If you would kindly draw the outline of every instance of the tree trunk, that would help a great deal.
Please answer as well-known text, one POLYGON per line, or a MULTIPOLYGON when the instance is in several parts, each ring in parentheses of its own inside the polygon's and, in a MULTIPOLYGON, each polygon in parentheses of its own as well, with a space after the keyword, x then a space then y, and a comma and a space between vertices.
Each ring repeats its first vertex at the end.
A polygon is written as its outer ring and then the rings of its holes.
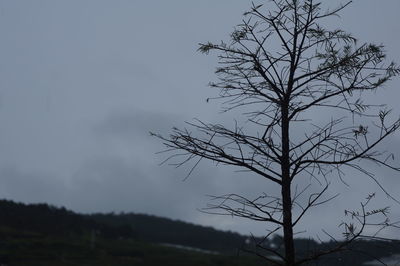
POLYGON ((282 196, 283 220, 283 233, 284 237, 285 257, 286 260, 285 263, 286 266, 295 266, 295 252, 293 236, 292 217, 292 210, 291 187, 290 170, 289 147, 289 129, 288 108, 288 104, 283 104, 282 109, 282 159, 281 167, 282 175, 282 188, 281 192, 282 196))

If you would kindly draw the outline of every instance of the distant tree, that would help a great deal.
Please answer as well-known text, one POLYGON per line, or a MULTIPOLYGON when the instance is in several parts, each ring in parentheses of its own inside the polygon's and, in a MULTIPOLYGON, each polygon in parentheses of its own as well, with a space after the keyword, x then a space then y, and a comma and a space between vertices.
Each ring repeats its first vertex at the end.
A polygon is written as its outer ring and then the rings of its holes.
POLYGON ((390 221, 386 220, 387 208, 369 210, 367 205, 374 195, 369 195, 358 211, 345 211, 354 221, 344 223, 344 239, 326 250, 315 250, 306 257, 296 256, 294 241, 294 228, 310 209, 335 198, 326 196, 330 183, 330 178, 342 178, 345 168, 354 169, 374 180, 383 191, 387 193, 373 174, 360 165, 364 161, 400 171, 391 164, 393 156, 376 150, 377 146, 400 127, 400 120, 391 118, 390 111, 381 105, 365 103, 365 92, 375 92, 400 72, 396 63, 386 63, 383 46, 365 43, 360 45, 353 36, 339 29, 331 30, 323 26, 323 20, 335 16, 351 2, 324 12, 321 3, 310 0, 271 0, 269 8, 254 4, 231 35, 229 42, 200 44, 199 51, 206 54, 212 51, 218 52, 219 66, 216 71, 218 82, 211 83, 211 87, 219 89, 219 96, 212 99, 222 99, 224 111, 240 110, 240 114, 232 129, 219 124, 210 124, 197 120, 184 129, 174 128, 170 137, 154 134, 163 141, 169 153, 168 161, 179 166, 191 162, 196 166, 203 158, 219 164, 234 166, 258 175, 281 189, 279 195, 263 195, 253 198, 232 194, 214 197, 219 203, 211 205, 209 211, 268 222, 277 226, 267 237, 281 229, 283 234, 283 250, 263 245, 262 241, 258 242, 256 253, 271 263, 290 266, 303 264, 327 254, 344 250, 359 238, 366 237, 367 228, 372 225, 391 226, 390 221), (322 184, 320 191, 294 188, 296 184, 305 184, 307 179, 322 184), (374 221, 379 214, 384 216, 384 222, 374 221), (271 255, 281 258, 275 260, 271 255), (323 114, 326 120, 320 119, 323 114))

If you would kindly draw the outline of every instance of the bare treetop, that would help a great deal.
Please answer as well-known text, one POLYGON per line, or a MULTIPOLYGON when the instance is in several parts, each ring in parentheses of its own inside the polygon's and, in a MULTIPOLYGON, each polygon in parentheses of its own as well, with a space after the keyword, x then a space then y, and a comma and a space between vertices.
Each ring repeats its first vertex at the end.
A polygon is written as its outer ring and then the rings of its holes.
MULTIPOLYGON (((363 92, 376 91, 392 78, 400 74, 400 70, 394 62, 387 62, 383 46, 359 42, 351 35, 342 30, 325 28, 322 23, 325 18, 338 15, 350 2, 328 11, 323 11, 320 4, 310 0, 273 0, 266 5, 253 5, 231 35, 229 42, 200 44, 199 51, 203 53, 217 52, 219 61, 216 73, 219 81, 209 84, 220 91, 218 96, 211 99, 221 99, 224 112, 239 109, 247 121, 230 128, 217 124, 209 124, 199 121, 188 123, 188 129, 174 129, 170 137, 157 136, 163 140, 171 155, 168 159, 179 166, 194 160, 194 167, 203 159, 238 167, 259 175, 281 187, 281 196, 262 195, 251 199, 238 195, 228 195, 217 197, 223 203, 211 206, 222 214, 228 214, 271 223, 283 229, 285 254, 269 251, 281 257, 285 265, 296 265, 307 261, 303 258, 296 263, 293 236, 293 229, 310 208, 327 202, 322 196, 329 186, 328 176, 341 178, 344 167, 350 167, 370 177, 386 192, 372 174, 360 166, 362 159, 396 170, 400 169, 392 165, 393 156, 376 150, 378 144, 398 129, 400 119, 389 120, 389 109, 381 105, 364 103, 363 92), (319 193, 310 193, 308 203, 302 205, 296 201, 299 195, 292 192, 293 180, 306 177, 325 184, 319 193), (316 124, 312 119, 314 113, 326 115, 325 124, 316 124), (290 129, 301 124, 302 133, 293 136, 290 129), (301 211, 293 212, 294 207, 299 207, 301 211)), ((344 227, 353 231, 344 243, 349 244, 362 234, 367 222, 360 218, 359 222, 364 225, 360 233, 348 224, 344 227)), ((373 214, 386 214, 381 210, 373 214)), ((346 245, 341 245, 336 251, 341 250, 346 245)), ((359 217, 367 218, 365 214, 359 217)))

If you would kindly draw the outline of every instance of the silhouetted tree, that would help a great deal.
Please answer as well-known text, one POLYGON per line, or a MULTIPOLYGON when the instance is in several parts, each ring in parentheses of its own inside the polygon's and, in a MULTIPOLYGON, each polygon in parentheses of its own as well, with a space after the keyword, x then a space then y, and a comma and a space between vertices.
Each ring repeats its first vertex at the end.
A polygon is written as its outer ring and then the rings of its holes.
POLYGON ((224 111, 240 110, 241 116, 232 129, 219 124, 210 124, 197 120, 184 129, 174 128, 169 138, 155 133, 164 143, 170 155, 167 160, 179 166, 193 161, 195 168, 202 158, 213 162, 238 167, 251 172, 280 187, 279 196, 265 194, 255 198, 233 194, 214 197, 219 203, 211 205, 209 211, 263 221, 277 225, 271 233, 283 230, 283 251, 263 245, 262 241, 257 243, 256 254, 277 265, 298 265, 330 253, 343 250, 360 237, 365 237, 366 228, 372 225, 391 226, 387 219, 380 223, 369 222, 372 216, 386 215, 387 208, 369 210, 367 205, 374 195, 369 195, 359 211, 347 211, 354 222, 344 223, 345 239, 326 250, 311 252, 308 257, 296 258, 293 229, 310 208, 320 205, 334 198, 325 196, 329 186, 329 177, 342 177, 344 168, 352 168, 372 178, 386 192, 373 175, 359 164, 364 160, 399 171, 388 162, 394 159, 383 152, 376 151, 377 145, 396 131, 400 125, 400 120, 390 120, 389 110, 381 105, 367 104, 361 96, 366 92, 375 92, 400 71, 394 63, 386 63, 382 45, 368 44, 359 44, 353 36, 339 29, 330 30, 321 24, 324 19, 335 16, 351 2, 332 10, 323 11, 320 3, 310 0, 271 0, 269 8, 254 4, 231 35, 229 42, 200 44, 199 51, 207 54, 211 51, 218 52, 219 66, 216 71, 218 82, 211 83, 211 87, 219 89, 219 96, 212 99, 222 99, 224 111), (324 184, 319 192, 293 189, 295 182, 305 178, 324 184), (314 117, 326 115, 324 124, 314 117), (307 195, 305 205, 299 198, 307 195), (270 254, 277 256, 282 260, 273 259, 270 254))

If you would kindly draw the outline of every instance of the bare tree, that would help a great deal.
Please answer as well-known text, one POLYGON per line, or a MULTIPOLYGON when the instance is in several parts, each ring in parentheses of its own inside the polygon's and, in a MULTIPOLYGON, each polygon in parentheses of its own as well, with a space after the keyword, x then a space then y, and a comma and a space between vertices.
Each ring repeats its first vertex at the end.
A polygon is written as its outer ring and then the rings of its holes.
POLYGON ((392 165, 393 157, 375 149, 378 145, 400 127, 400 120, 390 119, 390 112, 384 106, 364 103, 365 93, 378 91, 388 80, 400 73, 400 69, 392 62, 386 63, 383 46, 372 44, 359 44, 353 36, 339 29, 331 30, 324 27, 322 23, 326 19, 336 15, 351 2, 331 10, 323 11, 321 5, 311 0, 271 0, 267 9, 262 5, 253 5, 231 35, 229 42, 200 44, 199 51, 206 54, 212 51, 218 52, 219 66, 216 71, 219 80, 210 86, 219 89, 219 96, 212 99, 222 99, 224 111, 240 110, 242 124, 236 121, 233 129, 217 124, 210 124, 197 120, 184 129, 174 128, 170 137, 154 134, 164 142, 170 155, 167 160, 180 166, 193 161, 195 168, 202 158, 225 165, 231 165, 256 174, 281 188, 278 197, 265 194, 252 199, 241 195, 233 194, 215 197, 218 203, 210 206, 209 211, 263 221, 276 225, 276 231, 282 229, 284 253, 262 245, 262 241, 258 243, 258 255, 277 265, 298 265, 336 251, 341 251, 356 239, 362 237, 367 226, 375 225, 388 226, 392 225, 386 218, 380 222, 370 221, 371 216, 386 215, 387 208, 368 210, 367 206, 373 195, 368 196, 367 202, 361 204, 361 211, 346 211, 359 226, 352 223, 344 223, 345 239, 332 248, 316 252, 305 258, 297 258, 294 243, 294 228, 309 210, 334 198, 323 194, 328 190, 330 178, 342 178, 345 168, 352 168, 371 178, 386 192, 374 175, 363 168, 360 163, 366 161, 400 171, 392 165), (295 190, 294 183, 307 178, 324 184, 321 191, 295 190), (313 120, 325 114, 325 125, 313 120), (297 200, 309 192, 306 202, 297 200), (278 256, 281 260, 272 259, 271 254, 278 256))

